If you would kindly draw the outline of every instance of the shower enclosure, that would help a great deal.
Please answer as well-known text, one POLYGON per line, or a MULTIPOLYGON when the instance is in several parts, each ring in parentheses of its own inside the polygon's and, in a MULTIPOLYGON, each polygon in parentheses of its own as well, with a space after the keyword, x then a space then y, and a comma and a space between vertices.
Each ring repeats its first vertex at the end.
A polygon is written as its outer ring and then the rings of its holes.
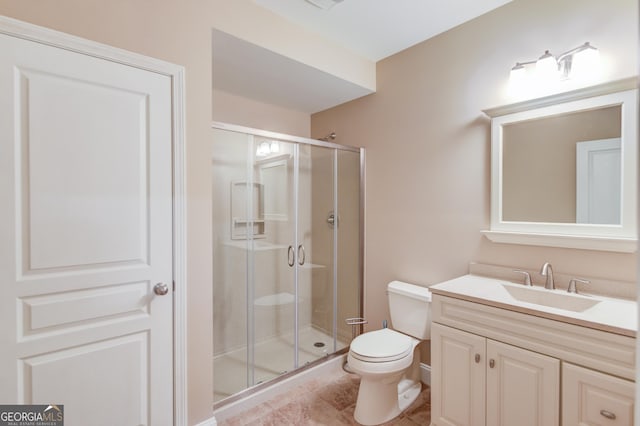
POLYGON ((255 385, 268 381, 347 348, 352 338, 352 326, 346 323, 346 319, 362 316, 362 204, 361 175, 363 150, 356 148, 214 122, 212 152, 213 239, 214 349, 214 401, 218 402, 255 385))

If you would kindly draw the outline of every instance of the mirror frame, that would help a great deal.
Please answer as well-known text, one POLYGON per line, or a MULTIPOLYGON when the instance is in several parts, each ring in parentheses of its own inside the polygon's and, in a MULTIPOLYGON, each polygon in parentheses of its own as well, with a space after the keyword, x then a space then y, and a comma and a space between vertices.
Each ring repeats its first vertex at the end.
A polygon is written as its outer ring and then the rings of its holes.
POLYGON ((513 104, 482 111, 491 117, 491 221, 490 230, 481 232, 493 242, 622 252, 635 252, 637 248, 637 191, 638 133, 637 80, 635 77, 513 104), (504 125, 568 113, 595 109, 621 105, 621 119, 622 161, 621 168, 622 190, 621 223, 614 225, 506 221, 502 220, 502 199, 503 173, 502 169, 503 129, 504 125))

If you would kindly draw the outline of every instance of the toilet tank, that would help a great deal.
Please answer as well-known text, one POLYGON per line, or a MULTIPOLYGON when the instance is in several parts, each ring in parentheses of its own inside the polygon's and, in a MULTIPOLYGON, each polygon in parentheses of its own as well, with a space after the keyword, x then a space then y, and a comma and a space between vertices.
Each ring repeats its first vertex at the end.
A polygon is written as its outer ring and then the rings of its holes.
POLYGON ((392 325, 393 329, 421 340, 425 340, 430 339, 431 321, 431 293, 428 288, 398 281, 388 283, 387 292, 392 325))

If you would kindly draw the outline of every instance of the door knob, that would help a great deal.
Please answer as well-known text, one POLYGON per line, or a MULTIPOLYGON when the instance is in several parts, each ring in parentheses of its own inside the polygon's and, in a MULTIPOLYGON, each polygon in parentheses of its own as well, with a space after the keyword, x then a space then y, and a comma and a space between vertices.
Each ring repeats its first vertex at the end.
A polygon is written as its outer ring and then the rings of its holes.
POLYGON ((158 295, 166 295, 169 291, 169 289, 167 285, 163 283, 157 283, 154 287, 153 289, 155 294, 158 295))

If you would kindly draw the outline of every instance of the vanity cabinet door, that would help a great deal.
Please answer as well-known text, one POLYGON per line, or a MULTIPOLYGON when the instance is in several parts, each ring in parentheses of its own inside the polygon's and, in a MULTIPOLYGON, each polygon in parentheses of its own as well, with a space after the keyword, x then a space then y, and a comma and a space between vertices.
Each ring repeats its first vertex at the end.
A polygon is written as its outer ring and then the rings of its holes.
POLYGON ((560 408, 559 404, 560 388, 560 363, 558 359, 487 339, 487 425, 550 426, 559 426, 560 408))
POLYGON ((485 400, 486 338, 434 323, 431 328, 432 360, 432 425, 443 426, 485 426, 485 400))
POLYGON ((598 426, 632 426, 634 409, 634 390, 635 386, 633 382, 563 362, 563 370, 562 374, 563 380, 563 406, 562 415, 563 425, 598 426))

